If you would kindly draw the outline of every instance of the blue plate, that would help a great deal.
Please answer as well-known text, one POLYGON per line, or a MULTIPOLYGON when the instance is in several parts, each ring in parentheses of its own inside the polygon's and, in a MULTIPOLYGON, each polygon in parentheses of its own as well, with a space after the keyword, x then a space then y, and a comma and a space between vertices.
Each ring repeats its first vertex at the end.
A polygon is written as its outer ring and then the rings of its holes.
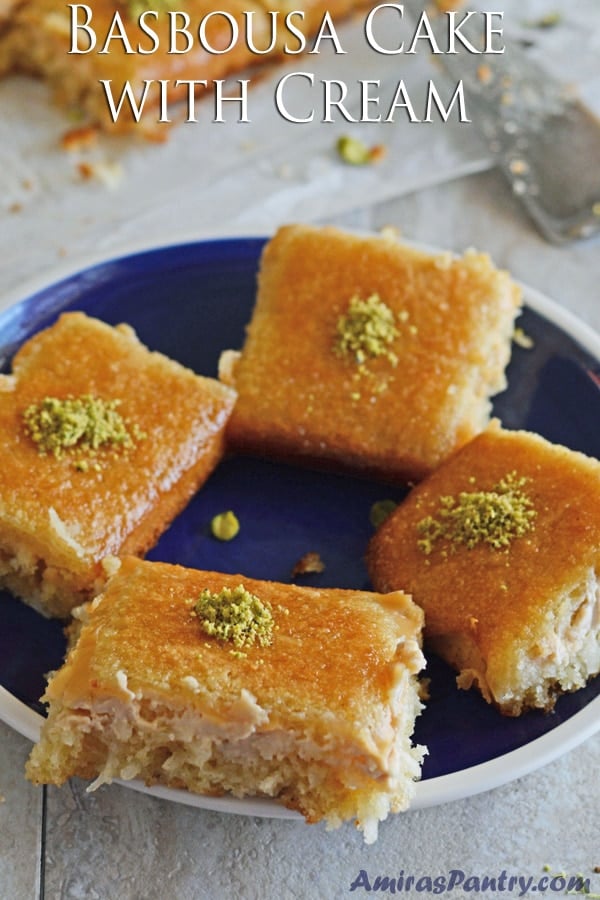
MULTIPOLYGON (((401 492, 390 486, 275 464, 262 459, 230 458, 224 462, 150 553, 148 558, 287 582, 294 564, 306 551, 317 551, 327 564, 323 574, 302 577, 299 582, 323 587, 370 588, 363 556, 370 535, 369 510, 374 501, 387 497, 401 499, 401 492), (233 507, 243 524, 239 536, 232 543, 219 543, 210 537, 207 526, 214 514, 233 507)), ((0 358, 6 372, 19 345, 66 310, 82 310, 109 323, 129 322, 145 343, 203 374, 215 376, 221 349, 241 347, 254 300, 255 276, 263 239, 232 239, 165 247, 93 265, 33 294, 0 315, 0 358)), ((517 719, 503 718, 476 693, 456 690, 453 673, 433 656, 428 663, 432 696, 417 725, 415 739, 429 748, 420 785, 422 805, 472 793, 514 777, 557 754, 592 732, 590 705, 600 693, 600 679, 593 680, 586 689, 560 698, 552 715, 534 712, 517 719), (465 778, 468 770, 483 778, 465 778)), ((516 346, 508 372, 508 388, 495 400, 495 412, 509 428, 523 427, 593 456, 600 457, 600 389, 592 373, 598 372, 598 338, 539 295, 526 290, 527 304, 519 323, 534 342, 531 350, 516 346)), ((65 646, 60 623, 46 620, 6 593, 0 602, 0 715, 18 727, 18 716, 2 714, 6 699, 39 713, 45 673, 60 664, 65 646)), ((205 806, 203 799, 182 797, 183 792, 161 790, 163 795, 205 806)), ((250 804, 247 811, 258 815, 262 810, 250 804)), ((228 809, 226 800, 211 807, 228 809)))

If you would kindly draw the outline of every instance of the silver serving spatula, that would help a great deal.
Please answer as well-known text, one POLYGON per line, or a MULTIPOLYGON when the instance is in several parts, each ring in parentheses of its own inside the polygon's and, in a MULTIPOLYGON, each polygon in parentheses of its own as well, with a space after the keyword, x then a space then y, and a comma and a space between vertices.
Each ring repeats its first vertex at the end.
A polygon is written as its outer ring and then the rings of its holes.
MULTIPOLYGON (((444 53, 436 57, 454 83, 462 80, 467 110, 474 125, 480 130, 494 159, 543 235, 552 242, 565 243, 591 237, 600 231, 600 121, 581 101, 573 89, 561 83, 529 57, 523 44, 506 38, 504 54, 473 54, 460 47, 455 55, 444 53)), ((433 29, 443 49, 446 31, 445 16, 439 15, 433 21, 433 29)), ((478 40, 473 34, 473 45, 478 40)), ((470 29, 464 28, 467 37, 470 29)))

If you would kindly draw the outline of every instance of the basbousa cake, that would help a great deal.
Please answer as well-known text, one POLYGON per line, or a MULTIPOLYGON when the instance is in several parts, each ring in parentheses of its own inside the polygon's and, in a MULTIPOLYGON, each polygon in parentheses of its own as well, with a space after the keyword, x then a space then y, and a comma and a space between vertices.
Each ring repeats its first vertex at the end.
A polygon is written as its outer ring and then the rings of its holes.
POLYGON ((495 421, 485 433, 477 437, 411 492, 408 498, 390 515, 373 538, 368 553, 369 570, 376 589, 388 592, 401 585, 425 611, 425 643, 458 670, 459 687, 477 686, 486 700, 508 715, 517 715, 529 708, 551 709, 560 693, 579 689, 600 670, 600 462, 528 432, 502 430, 495 421))
POLYGON ((93 786, 118 778, 135 778, 205 794, 274 797, 312 822, 324 820, 330 828, 354 818, 369 842, 376 838, 378 822, 410 805, 424 748, 412 746, 411 737, 419 708, 417 674, 425 663, 420 648, 422 613, 402 591, 379 595, 371 592, 300 587, 128 558, 109 580, 104 593, 76 612, 81 628, 63 666, 50 678, 45 697, 50 713, 26 769, 33 782, 60 784, 73 775, 95 780, 93 786))
POLYGON ((238 391, 238 400, 228 427, 228 438, 238 450, 341 469, 395 481, 419 480, 487 425, 491 408, 490 397, 504 387, 515 317, 519 311, 520 291, 505 272, 496 270, 486 255, 470 252, 461 258, 417 251, 385 236, 364 237, 335 229, 295 225, 282 228, 265 247, 260 267, 257 300, 241 355, 234 351, 223 353, 219 376, 238 391))
POLYGON ((0 584, 49 616, 67 617, 72 607, 91 597, 101 586, 106 575, 103 558, 121 553, 144 554, 213 470, 223 453, 225 426, 235 400, 235 392, 213 379, 201 377, 161 354, 148 351, 128 325, 113 327, 80 313, 69 313, 24 344, 14 358, 12 374, 0 376, 0 576, 0 584))
MULTIPOLYGON (((359 9, 376 5, 364 0, 299 0, 296 4, 270 3, 265 0, 224 0, 217 8, 207 0, 188 0, 180 6, 168 0, 159 0, 151 6, 140 0, 122 0, 118 5, 108 0, 94 0, 88 3, 64 4, 54 0, 2 0, 0 7, 0 75, 23 73, 39 76, 49 85, 53 98, 79 119, 112 131, 136 131, 142 135, 158 137, 158 128, 181 118, 194 123, 202 119, 194 101, 195 94, 209 91, 214 99, 214 121, 221 120, 223 103, 232 103, 226 79, 245 69, 246 76, 235 87, 236 106, 246 95, 253 67, 305 52, 319 52, 321 40, 339 42, 335 26, 359 9), (182 109, 173 108, 178 101, 182 109)), ((436 0, 432 12, 439 14, 462 5, 452 0, 436 0)), ((424 36, 415 24, 413 42, 424 36)), ((425 20, 431 11, 423 10, 425 20)), ((77 147, 76 134, 71 143, 77 147)))
MULTIPOLYGON (((11 72, 33 74, 48 83, 54 100, 85 121, 111 131, 157 136, 159 125, 184 118, 198 122, 194 94, 214 88, 214 98, 229 95, 223 80, 237 72, 284 57, 286 44, 295 54, 320 27, 326 12, 334 19, 344 17, 363 5, 363 0, 301 0, 293 9, 256 0, 226 0, 217 7, 206 0, 188 0, 180 7, 165 0, 158 0, 154 6, 133 0, 116 4, 107 0, 94 0, 90 3, 65 4, 52 0, 5 0, 9 9, 0 8, 0 76, 11 72), (297 35, 284 26, 284 18, 290 14, 297 35), (179 112, 173 105, 179 101, 183 105, 179 112)), ((242 96, 243 84, 234 85, 236 96, 242 96)))

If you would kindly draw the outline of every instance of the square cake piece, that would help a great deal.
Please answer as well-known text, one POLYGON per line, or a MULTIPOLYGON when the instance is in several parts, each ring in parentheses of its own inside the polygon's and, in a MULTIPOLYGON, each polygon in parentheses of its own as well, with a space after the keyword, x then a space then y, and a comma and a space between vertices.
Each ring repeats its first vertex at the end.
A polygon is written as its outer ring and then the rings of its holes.
POLYGON ((415 489, 378 530, 369 547, 368 560, 372 580, 378 590, 387 591, 402 585, 425 611, 425 642, 458 671, 458 685, 464 689, 476 685, 486 699, 508 715, 517 715, 527 708, 551 709, 560 693, 578 689, 600 670, 600 461, 554 444, 531 432, 502 430, 495 422, 415 489))
POLYGON ((355 818, 367 841, 375 840, 378 821, 409 806, 424 749, 411 744, 414 721, 420 710, 417 675, 424 663, 420 648, 422 613, 404 593, 382 595, 345 589, 313 589, 126 558, 108 582, 104 593, 77 612, 82 626, 62 668, 51 677, 45 696, 50 712, 27 766, 28 777, 35 782, 60 784, 73 775, 95 780, 92 787, 112 779, 139 779, 205 794, 274 797, 312 822, 324 819, 330 828, 355 818))
POLYGON ((452 452, 486 427, 491 409, 490 396, 505 387, 505 368, 510 356, 514 321, 519 309, 520 292, 507 273, 496 270, 486 255, 469 252, 459 260, 448 254, 433 255, 409 248, 386 236, 365 237, 328 227, 288 226, 280 229, 264 250, 259 276, 257 300, 241 356, 234 351, 223 353, 219 376, 237 389, 239 397, 227 430, 233 446, 243 451, 338 468, 395 481, 417 480, 425 476, 452 452))
POLYGON ((103 558, 121 553, 144 554, 213 470, 223 453, 225 426, 235 400, 235 392, 213 379, 201 377, 163 355, 148 351, 128 325, 113 327, 80 313, 63 314, 54 325, 31 338, 15 355, 11 375, 0 375, 0 586, 11 591, 47 615, 63 617, 99 590, 105 576, 103 558))
MULTIPOLYGON (((291 17, 291 26, 301 30, 310 48, 310 37, 318 30, 326 10, 335 20, 345 17, 362 5, 368 5, 367 0, 303 0, 295 7, 258 0, 226 0, 217 6, 209 0, 187 0, 182 7, 162 0, 155 6, 127 0, 117 4, 108 0, 70 6, 57 0, 1 0, 0 5, 0 75, 14 72, 32 74, 47 81, 55 101, 87 121, 110 131, 133 131, 154 137, 171 122, 194 116, 202 122, 202 111, 189 101, 189 90, 201 91, 200 80, 206 80, 211 91, 213 82, 284 56, 286 45, 296 51, 300 39, 284 25, 284 17, 294 9, 303 15, 291 17), (139 112, 137 117, 126 98, 120 107, 120 98, 128 83, 139 112), (101 81, 110 82, 111 97, 118 115, 113 116, 106 91, 101 81), (272 10, 280 15, 273 35, 272 10), (140 15, 146 13, 143 29, 139 24, 140 15), (199 40, 199 28, 203 31, 205 47, 199 40), (180 110, 172 105, 177 101, 183 101, 180 110), (190 16, 186 31, 183 15, 190 16), (258 51, 253 53, 251 40, 258 51)), ((209 125, 214 109, 204 111, 205 122, 209 125)))

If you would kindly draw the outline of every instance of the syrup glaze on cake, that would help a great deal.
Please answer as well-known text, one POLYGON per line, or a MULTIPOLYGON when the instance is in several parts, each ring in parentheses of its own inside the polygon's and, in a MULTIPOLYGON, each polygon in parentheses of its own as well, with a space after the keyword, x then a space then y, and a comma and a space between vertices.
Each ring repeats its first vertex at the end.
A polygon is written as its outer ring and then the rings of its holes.
POLYGON ((384 592, 402 586, 424 610, 426 644, 457 669, 459 687, 477 686, 487 701, 496 704, 504 714, 517 715, 531 706, 551 710, 559 693, 579 689, 600 669, 600 461, 549 442, 530 432, 502 430, 495 421, 485 433, 477 437, 411 492, 409 496, 383 524, 370 543, 367 562, 375 588, 384 592), (457 516, 462 518, 461 531, 448 524, 457 516))
POLYGON ((4 461, 0 471, 0 583, 45 614, 66 617, 73 606, 92 596, 105 579, 104 557, 121 553, 144 554, 213 470, 224 450, 224 431, 236 394, 213 379, 203 378, 166 357, 143 347, 129 326, 112 327, 81 313, 69 313, 25 344, 14 357, 12 374, 0 376, 0 452, 4 461), (130 446, 99 447, 95 455, 47 452, 33 439, 26 415, 49 398, 57 399, 96 397, 107 403, 118 402, 118 413, 133 431, 130 446))
POLYGON ((487 425, 491 407, 490 396, 503 388, 520 292, 506 273, 496 270, 486 255, 472 252, 459 259, 420 252, 386 237, 364 237, 330 228, 291 226, 280 229, 264 250, 259 276, 257 301, 242 352, 223 354, 220 374, 223 381, 236 387, 239 397, 227 431, 232 445, 242 451, 347 470, 394 481, 418 480, 487 425))
POLYGON ((420 648, 422 613, 401 591, 382 596, 372 592, 308 588, 125 558, 100 596, 77 612, 81 624, 64 666, 51 677, 45 697, 50 715, 28 765, 28 777, 38 783, 60 783, 75 774, 99 783, 116 778, 138 778, 202 793, 270 796, 301 812, 310 823, 325 819, 331 828, 350 818, 357 819, 368 840, 375 839, 378 821, 410 804, 423 750, 411 745, 411 735, 420 706, 416 676, 424 663, 420 648), (268 640, 236 643, 204 630, 197 610, 198 598, 207 591, 216 603, 229 591, 254 596, 270 609, 273 624, 268 640))

